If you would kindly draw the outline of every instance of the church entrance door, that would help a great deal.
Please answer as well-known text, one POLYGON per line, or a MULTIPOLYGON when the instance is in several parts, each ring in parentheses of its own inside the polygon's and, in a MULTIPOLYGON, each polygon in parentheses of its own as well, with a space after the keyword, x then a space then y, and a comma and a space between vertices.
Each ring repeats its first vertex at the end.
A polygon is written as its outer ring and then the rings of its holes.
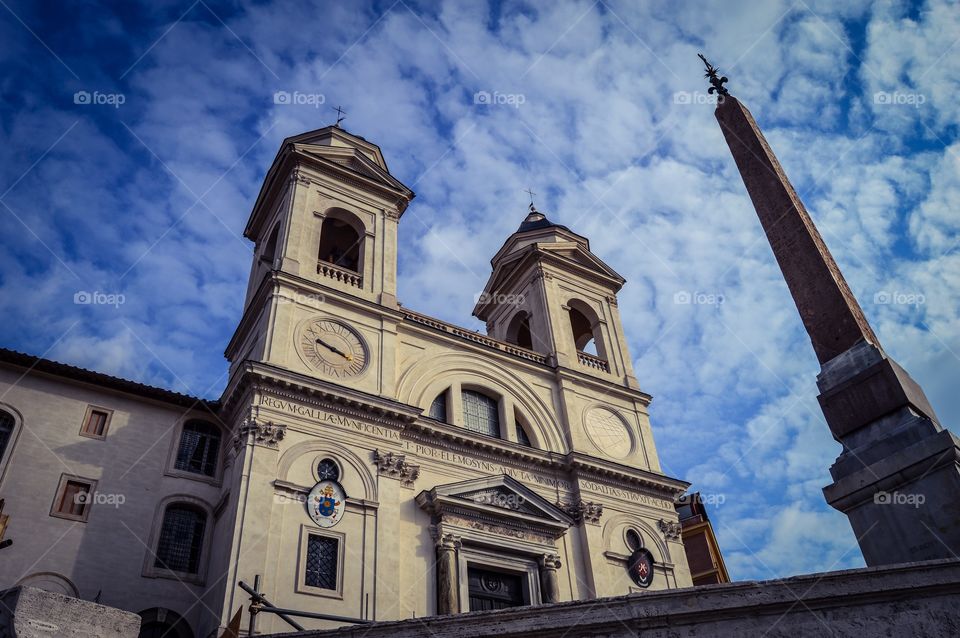
POLYGON ((469 605, 470 611, 491 610, 520 606, 525 604, 522 579, 521 575, 495 571, 477 567, 468 567, 469 605))

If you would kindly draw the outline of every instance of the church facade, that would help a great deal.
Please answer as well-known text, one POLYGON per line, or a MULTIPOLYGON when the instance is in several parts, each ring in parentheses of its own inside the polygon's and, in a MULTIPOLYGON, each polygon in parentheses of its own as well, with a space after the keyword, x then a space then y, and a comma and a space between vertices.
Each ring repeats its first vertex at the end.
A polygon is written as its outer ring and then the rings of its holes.
MULTIPOLYGON (((647 412, 650 401, 635 378, 615 296, 625 280, 590 251, 589 241, 533 209, 492 259, 492 273, 473 313, 487 325, 487 336, 407 309, 397 302, 397 229, 414 193, 391 175, 379 147, 334 125, 285 140, 265 179, 244 234, 256 245, 242 318, 226 349, 230 377, 219 401, 209 402, 6 351, 0 358, 0 497, 5 498, 6 536, 15 542, 0 557, 0 587, 29 583, 141 613, 147 635, 208 636, 221 629, 248 599, 238 583, 254 584, 277 607, 329 614, 333 620, 300 620, 305 627, 331 627, 355 621, 394 620, 692 586, 675 505, 689 484, 662 473, 647 412)), ((258 633, 282 632, 288 625, 272 614, 258 614, 258 633)))

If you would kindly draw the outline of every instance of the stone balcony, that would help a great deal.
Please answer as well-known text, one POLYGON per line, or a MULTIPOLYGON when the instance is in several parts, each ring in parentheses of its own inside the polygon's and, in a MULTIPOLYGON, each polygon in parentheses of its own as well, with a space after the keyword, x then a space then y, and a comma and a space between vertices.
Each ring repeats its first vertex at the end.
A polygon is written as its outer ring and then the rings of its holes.
POLYGON ((322 261, 318 261, 317 271, 320 275, 351 286, 362 289, 363 287, 363 278, 361 274, 349 269, 338 266, 329 262, 322 261))
POLYGON ((601 358, 584 352, 578 351, 577 354, 579 363, 584 366, 608 373, 610 372, 610 367, 608 362, 601 358))

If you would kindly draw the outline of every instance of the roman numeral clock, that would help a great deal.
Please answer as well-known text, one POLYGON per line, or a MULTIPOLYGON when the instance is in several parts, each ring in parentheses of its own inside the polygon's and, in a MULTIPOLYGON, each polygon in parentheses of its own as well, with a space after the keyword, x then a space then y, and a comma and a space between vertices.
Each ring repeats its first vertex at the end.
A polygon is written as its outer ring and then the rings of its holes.
POLYGON ((305 364, 325 376, 341 379, 356 377, 365 371, 369 358, 367 345, 357 330, 345 323, 338 320, 323 318, 312 318, 303 323, 298 332, 298 353, 305 364))

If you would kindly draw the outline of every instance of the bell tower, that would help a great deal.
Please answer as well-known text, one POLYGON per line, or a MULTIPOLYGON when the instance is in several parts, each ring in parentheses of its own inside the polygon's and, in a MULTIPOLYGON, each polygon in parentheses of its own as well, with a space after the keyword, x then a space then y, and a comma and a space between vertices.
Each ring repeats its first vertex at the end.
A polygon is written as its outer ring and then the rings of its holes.
POLYGON ((379 146, 334 125, 285 139, 264 180, 244 233, 255 245, 243 317, 226 351, 233 372, 242 361, 256 361, 336 381, 364 372, 361 384, 367 392, 388 392, 393 380, 383 377, 393 362, 372 355, 380 349, 385 316, 396 319, 397 223, 415 194, 390 174, 379 146), (322 350, 311 352, 301 341, 308 339, 322 350), (358 349, 356 357, 345 349, 351 344, 358 349), (338 352, 344 355, 343 365, 337 365, 338 352))
POLYGON ((248 303, 267 270, 278 270, 392 307, 396 304, 396 252, 397 222, 415 194, 390 175, 383 155, 377 146, 334 125, 285 139, 266 177, 243 235, 257 244, 247 298, 248 303))
POLYGON ((527 217, 491 260, 493 271, 473 312, 476 317, 486 322, 488 334, 492 337, 546 355, 555 366, 584 372, 634 389, 638 388, 620 318, 616 295, 626 281, 590 251, 589 240, 565 227, 552 222, 531 203, 527 217))

